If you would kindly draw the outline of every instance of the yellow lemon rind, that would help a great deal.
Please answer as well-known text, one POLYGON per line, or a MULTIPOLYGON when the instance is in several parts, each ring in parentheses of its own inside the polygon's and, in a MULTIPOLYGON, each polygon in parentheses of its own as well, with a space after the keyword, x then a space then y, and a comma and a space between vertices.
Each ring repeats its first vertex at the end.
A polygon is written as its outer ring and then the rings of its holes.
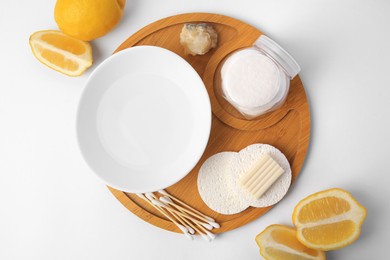
POLYGON ((340 249, 349 245, 356 241, 359 237, 361 232, 361 227, 366 217, 367 212, 365 208, 348 192, 342 189, 338 188, 334 188, 322 191, 321 191, 308 196, 299 202, 294 209, 292 217, 293 224, 297 227, 297 238, 301 243, 310 248, 325 251, 340 249), (299 222, 299 212, 302 207, 313 201, 318 199, 332 196, 332 195, 346 200, 349 202, 351 207, 349 211, 345 213, 329 219, 327 219, 313 223, 306 223, 304 224, 299 222), (320 245, 312 243, 305 238, 302 231, 306 228, 311 227, 343 221, 344 220, 349 220, 353 222, 356 226, 355 232, 346 240, 336 243, 324 245, 320 245))
POLYGON ((70 36, 85 41, 92 41, 105 35, 112 31, 119 23, 123 16, 126 0, 119 0, 99 1, 99 5, 96 5, 94 1, 57 0, 54 10, 54 18, 61 31, 70 36))
POLYGON ((278 260, 267 254, 266 249, 266 248, 271 247, 275 248, 290 254, 293 255, 298 255, 307 259, 314 260, 325 260, 326 258, 325 252, 321 251, 322 250, 317 250, 318 255, 316 256, 312 256, 307 254, 303 252, 298 252, 294 250, 289 247, 273 242, 269 242, 274 240, 273 239, 270 235, 273 229, 284 229, 296 232, 294 228, 282 225, 277 224, 273 224, 265 228, 261 233, 257 235, 255 240, 260 250, 260 254, 267 260, 278 260), (270 246, 266 246, 262 244, 263 241, 267 241, 265 242, 270 246))
POLYGON ((92 52, 92 48, 88 42, 84 42, 83 43, 86 48, 86 52, 82 55, 76 55, 54 47, 50 45, 39 39, 40 36, 46 33, 54 33, 59 34, 59 31, 51 30, 44 30, 33 33, 29 39, 29 44, 35 57, 37 58, 37 60, 46 66, 56 71, 64 74, 68 76, 75 77, 82 75, 93 63, 92 52), (79 65, 79 69, 75 71, 70 71, 55 65, 49 62, 44 58, 41 55, 37 50, 37 44, 43 47, 59 53, 72 59, 77 61, 79 65))

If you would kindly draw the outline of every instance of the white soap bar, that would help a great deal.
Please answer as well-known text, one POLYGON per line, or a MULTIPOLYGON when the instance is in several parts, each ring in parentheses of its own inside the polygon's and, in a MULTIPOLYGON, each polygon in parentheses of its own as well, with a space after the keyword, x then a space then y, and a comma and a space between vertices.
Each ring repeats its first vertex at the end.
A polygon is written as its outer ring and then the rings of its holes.
POLYGON ((213 155, 204 162, 199 171, 197 183, 199 194, 207 206, 213 210, 222 214, 235 214, 245 210, 248 206, 259 207, 267 207, 273 205, 282 199, 287 192, 291 182, 291 171, 289 163, 286 157, 276 148, 270 145, 264 144, 254 144, 245 148, 239 152, 224 152, 213 155), (266 179, 273 184, 265 191, 264 195, 256 199, 247 192, 240 183, 246 173, 252 171, 256 171, 261 167, 267 167, 267 164, 258 160, 265 155, 271 157, 285 172, 275 181, 266 179))
POLYGON ((290 187, 292 174, 288 160, 281 151, 271 145, 263 144, 254 144, 247 147, 239 152, 239 163, 231 166, 232 177, 228 179, 229 184, 232 188, 232 190, 240 200, 243 200, 243 203, 247 204, 253 207, 267 207, 275 204, 284 197, 290 187), (283 168, 284 172, 270 187, 261 197, 257 199, 244 189, 240 182, 243 177, 264 154, 267 154, 283 168))
POLYGON ((271 186, 283 173, 284 171, 282 167, 267 154, 263 154, 261 157, 247 173, 243 175, 240 181, 243 188, 247 191, 256 199, 260 198, 271 186))

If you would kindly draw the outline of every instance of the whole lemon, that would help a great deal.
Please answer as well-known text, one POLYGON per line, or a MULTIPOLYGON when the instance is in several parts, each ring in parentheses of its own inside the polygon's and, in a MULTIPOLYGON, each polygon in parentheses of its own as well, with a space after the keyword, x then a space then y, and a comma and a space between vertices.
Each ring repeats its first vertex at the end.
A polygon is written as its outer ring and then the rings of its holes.
POLYGON ((122 17, 126 0, 57 0, 54 12, 55 20, 60 29, 67 35, 86 41, 91 41, 106 34, 116 26, 122 17))

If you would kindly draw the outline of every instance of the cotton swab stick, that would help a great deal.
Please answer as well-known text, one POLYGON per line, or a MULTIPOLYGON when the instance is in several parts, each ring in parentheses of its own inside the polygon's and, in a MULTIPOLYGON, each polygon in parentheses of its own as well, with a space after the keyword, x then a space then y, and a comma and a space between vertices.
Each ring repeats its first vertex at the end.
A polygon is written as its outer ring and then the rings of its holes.
POLYGON ((181 215, 176 215, 180 218, 181 218, 184 223, 186 223, 186 225, 185 225, 191 234, 195 234, 195 231, 197 231, 193 229, 194 227, 192 223, 188 220, 186 218, 179 216, 181 215), (192 231, 194 233, 191 233, 191 229, 192 231))
POLYGON ((199 225, 207 229, 208 230, 212 230, 213 228, 214 227, 209 224, 201 222, 195 219, 190 217, 186 214, 182 212, 181 213, 183 214, 177 213, 176 214, 184 219, 188 219, 189 222, 190 220, 195 224, 199 226, 199 225))
MULTIPOLYGON (((188 224, 186 220, 179 215, 178 215, 175 213, 171 211, 169 212, 175 217, 177 221, 185 227, 186 227, 188 231, 191 235, 195 234, 195 230, 189 225, 188 224)), ((167 209, 169 210, 168 207, 167 209)))
POLYGON ((214 240, 216 236, 212 233, 206 230, 205 229, 198 225, 198 227, 201 229, 198 229, 196 225, 192 225, 191 223, 191 225, 195 231, 197 231, 203 238, 209 242, 212 240, 214 240))
POLYGON ((215 228, 220 228, 220 225, 216 222, 211 221, 209 222, 208 223, 215 228))
MULTIPOLYGON (((212 239, 210 240, 214 240, 216 236, 212 233, 208 231, 198 224, 198 227, 210 238, 212 239)), ((200 232, 198 232, 200 231, 196 229, 196 227, 193 228, 197 230, 198 233, 202 233, 200 232)))
POLYGON ((165 208, 168 208, 177 214, 179 214, 181 216, 196 222, 198 222, 198 220, 177 210, 173 208, 171 208, 166 204, 160 201, 149 197, 148 199, 151 199, 151 202, 155 205, 165 208))
MULTIPOLYGON (((187 211, 181 207, 182 206, 176 204, 167 196, 162 196, 161 195, 160 200, 167 204, 169 204, 173 206, 183 213, 187 211)), ((204 227, 210 230, 212 230, 214 226, 214 228, 219 228, 220 226, 219 224, 213 221, 208 221, 203 219, 203 221, 207 222, 208 224, 201 222, 199 223, 202 223, 204 227)))
POLYGON ((165 216, 172 222, 176 225, 184 232, 184 227, 175 221, 172 217, 167 214, 160 208, 156 204, 151 202, 148 197, 147 195, 146 198, 143 194, 137 193, 136 195, 144 200, 156 209, 162 214, 165 216))
POLYGON ((212 233, 206 230, 201 226, 199 226, 199 224, 193 224, 188 220, 184 218, 182 219, 190 226, 199 234, 206 240, 209 242, 212 240, 214 240, 216 236, 212 233), (197 225, 199 228, 198 230, 197 225))
POLYGON ((159 201, 157 197, 152 193, 146 193, 145 195, 148 200, 157 207, 163 208, 166 210, 172 215, 181 223, 183 227, 185 226, 188 232, 192 232, 196 231, 206 240, 210 242, 212 240, 216 237, 213 233, 209 232, 213 227, 220 228, 219 224, 212 219, 200 213, 203 216, 198 216, 198 215, 174 203, 168 196, 163 196, 159 198, 163 201, 159 201), (202 220, 208 223, 204 223, 199 220, 192 217, 187 214, 189 214, 202 220), (170 203, 171 206, 175 206, 178 210, 169 206, 170 203), (194 222, 194 224, 191 223, 190 220, 194 222), (182 221, 179 221, 180 218, 182 221), (186 224, 182 223, 185 222, 186 224), (199 228, 198 230, 197 225, 199 228))
POLYGON ((193 221, 197 222, 199 221, 195 219, 190 216, 187 215, 175 209, 170 207, 166 204, 165 203, 153 198, 154 197, 149 194, 145 194, 147 198, 150 202, 156 206, 163 208, 165 208, 170 211, 181 216, 182 217, 186 218, 193 221))
POLYGON ((206 235, 212 240, 214 240, 216 236, 212 233, 208 231, 203 227, 202 228, 201 223, 195 221, 193 225, 190 221, 183 218, 186 222, 187 223, 196 231, 205 239, 210 242, 211 241, 204 236, 205 235, 206 235), (199 229, 197 228, 198 226, 199 228, 199 229))
MULTIPOLYGON (((198 220, 186 214, 171 208, 171 210, 182 217, 187 219, 190 220, 196 224, 198 224, 198 225, 203 227, 209 230, 212 230, 212 226, 208 224, 201 222, 198 220)), ((167 207, 167 206, 168 205, 164 206, 167 207)))
POLYGON ((196 213, 202 216, 207 219, 207 222, 214 222, 216 221, 212 218, 205 215, 192 207, 178 199, 171 195, 167 192, 164 190, 159 190, 158 192, 163 195, 170 197, 171 199, 185 207, 186 207, 196 213))
MULTIPOLYGON (((184 214, 187 213, 181 209, 181 207, 173 203, 172 202, 169 197, 163 196, 161 198, 160 196, 160 201, 164 202, 165 204, 169 204, 176 208, 177 209, 184 214)), ((205 223, 197 220, 192 220, 195 222, 201 225, 207 229, 210 230, 214 229, 213 228, 213 226, 209 224, 210 222, 205 223)))
POLYGON ((157 199, 157 198, 153 193, 149 192, 150 193, 145 193, 145 195, 148 199, 153 198, 153 199, 157 199))
MULTIPOLYGON (((206 229, 211 230, 213 229, 213 227, 219 228, 220 227, 218 223, 214 222, 208 222, 207 219, 204 219, 200 216, 187 210, 179 205, 175 204, 168 196, 161 196, 160 199, 164 204, 168 204, 172 205, 176 208, 181 212, 183 213, 187 213, 192 214, 192 215, 208 223, 201 222, 197 220, 191 219, 191 220, 196 222, 200 224, 206 228, 206 229)), ((164 206, 157 202, 153 202, 153 198, 154 200, 158 200, 158 198, 152 193, 145 193, 146 197, 154 203, 159 206, 164 207, 165 205, 164 206)), ((184 217, 188 217, 189 216, 183 215, 180 216, 184 217)))
MULTIPOLYGON (((199 234, 203 235, 202 234, 202 232, 195 226, 193 225, 197 225, 198 226, 203 224, 205 223, 197 222, 194 224, 191 223, 191 221, 186 219, 183 214, 181 217, 178 213, 176 213, 170 209, 172 208, 167 207, 166 209, 169 210, 172 215, 176 215, 178 217, 176 218, 181 218, 181 219, 185 224, 181 223, 191 232, 191 228, 193 232, 193 233, 190 234, 194 234, 196 230, 199 234)), ((208 235, 211 239, 215 239, 215 235, 205 230, 201 225, 200 227, 205 234, 208 235)), ((209 241, 208 239, 205 240, 209 241)))
POLYGON ((203 235, 207 235, 207 231, 202 233, 196 226, 189 221, 184 218, 185 217, 180 217, 180 215, 179 215, 173 211, 172 210, 171 208, 166 208, 172 215, 176 215, 177 217, 181 218, 183 222, 187 223, 186 224, 182 224, 189 230, 192 229, 193 233, 191 234, 195 234, 195 231, 199 233, 202 237, 208 241, 210 241, 210 238, 214 239, 216 237, 208 236, 210 237, 208 238, 207 238, 203 235))
MULTIPOLYGON (((184 220, 184 219, 179 216, 173 212, 172 212, 168 210, 172 215, 173 216, 177 219, 176 220, 188 230, 188 234, 191 235, 193 235, 195 234, 195 230, 189 225, 184 220)), ((191 240, 192 239, 194 238, 191 236, 191 240)))
POLYGON ((143 194, 137 193, 136 195, 141 198, 152 206, 156 209, 162 214, 165 216, 172 222, 185 234, 187 238, 192 239, 192 235, 191 237, 187 236, 189 235, 188 231, 189 232, 184 226, 178 223, 170 216, 160 208, 147 199, 143 194))
MULTIPOLYGON (((192 228, 192 227, 186 225, 182 220, 183 220, 181 216, 178 215, 174 212, 169 209, 171 208, 165 207, 167 206, 163 203, 161 203, 153 193, 146 193, 145 195, 147 199, 148 199, 155 205, 159 207, 164 208, 169 211, 170 214, 174 217, 187 229, 190 234, 194 234, 195 232, 192 228)), ((191 238, 192 240, 192 237, 191 238)))
POLYGON ((215 235, 205 229, 200 225, 203 223, 201 223, 197 220, 185 214, 170 207, 166 204, 158 200, 157 200, 153 198, 157 198, 152 194, 149 193, 145 194, 146 198, 150 200, 151 203, 159 207, 163 207, 164 208, 172 214, 175 213, 176 215, 180 215, 181 217, 186 218, 195 222, 203 231, 203 233, 193 225, 190 226, 196 231, 206 240, 210 242, 213 239, 215 239, 215 235))
POLYGON ((215 226, 219 227, 219 226, 216 222, 212 221, 211 221, 207 218, 206 218, 202 215, 200 215, 196 214, 189 210, 179 205, 174 203, 170 198, 171 197, 165 196, 163 196, 159 199, 165 203, 173 205, 178 209, 181 211, 183 211, 203 221, 204 221, 214 227, 215 226))

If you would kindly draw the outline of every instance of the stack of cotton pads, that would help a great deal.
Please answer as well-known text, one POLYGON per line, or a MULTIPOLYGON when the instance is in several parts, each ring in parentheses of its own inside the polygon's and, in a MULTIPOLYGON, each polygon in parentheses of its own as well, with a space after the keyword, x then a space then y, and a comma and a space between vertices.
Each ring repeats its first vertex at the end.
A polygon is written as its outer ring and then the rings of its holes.
POLYGON ((201 197, 208 207, 222 214, 235 214, 244 210, 250 206, 255 207, 265 207, 273 205, 282 199, 290 187, 292 174, 288 160, 278 149, 270 145, 264 144, 254 144, 245 148, 239 152, 224 152, 216 154, 206 160, 199 171, 198 180, 198 189, 201 197), (260 198, 255 198, 240 184, 240 180, 251 168, 259 159, 263 154, 267 154, 283 169, 283 173, 260 198))
POLYGON ((256 48, 247 48, 249 49, 240 50, 231 55, 224 63, 221 70, 222 86, 222 93, 226 100, 236 108, 241 113, 248 118, 252 118, 258 116, 274 109, 283 103, 288 93, 289 88, 285 74, 271 59, 256 48))

